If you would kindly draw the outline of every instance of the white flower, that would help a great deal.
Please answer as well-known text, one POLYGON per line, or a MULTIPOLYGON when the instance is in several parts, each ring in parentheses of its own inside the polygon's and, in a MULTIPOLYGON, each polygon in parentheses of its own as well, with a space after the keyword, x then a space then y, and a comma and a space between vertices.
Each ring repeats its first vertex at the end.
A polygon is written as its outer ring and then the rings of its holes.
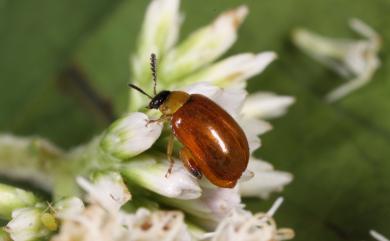
POLYGON ((105 241, 124 240, 120 238, 126 230, 121 224, 120 219, 115 215, 106 211, 105 209, 96 204, 89 206, 78 215, 70 219, 66 218, 62 220, 62 224, 59 233, 50 240, 55 241, 70 241, 74 240, 87 241, 105 241))
POLYGON ((103 150, 113 156, 123 160, 137 155, 150 148, 161 134, 162 125, 156 122, 148 123, 149 119, 144 113, 136 112, 121 118, 113 123, 106 132, 101 141, 101 146, 103 150))
POLYGON ((378 56, 381 43, 381 38, 373 29, 358 19, 352 19, 350 22, 350 27, 364 38, 358 40, 348 39, 336 39, 324 37, 303 29, 298 29, 293 32, 293 41, 298 47, 317 60, 348 79, 347 82, 334 90, 327 95, 327 100, 331 102, 335 101, 347 95, 353 91, 361 87, 371 80, 380 63, 378 56))
POLYGON ((272 165, 266 162, 253 158, 249 162, 248 169, 254 173, 253 178, 239 183, 239 187, 240 193, 243 197, 257 197, 265 199, 268 198, 271 193, 277 191, 282 191, 284 186, 290 183, 293 178, 291 174, 286 172, 279 171, 275 171, 272 165))
POLYGON ((105 172, 103 173, 96 173, 92 178, 94 182, 90 182, 83 178, 78 176, 77 180, 78 184, 88 193, 88 197, 89 201, 93 203, 97 202, 103 207, 112 212, 119 210, 121 206, 131 199, 131 195, 126 185, 123 181, 122 177, 118 173, 112 172, 105 172))
POLYGON ((12 220, 6 225, 5 230, 11 236, 12 240, 17 241, 26 241, 35 240, 43 237, 49 235, 49 230, 45 227, 41 221, 42 213, 42 209, 38 208, 21 208, 16 210, 12 212, 12 220))
POLYGON ((390 240, 386 238, 386 237, 374 230, 370 230, 370 235, 378 241, 388 241, 390 240))
POLYGON ((165 175, 169 167, 169 163, 166 159, 166 155, 143 155, 138 158, 123 165, 121 168, 123 175, 131 181, 147 189, 167 197, 182 199, 193 199, 198 198, 201 194, 201 190, 197 182, 196 178, 191 175, 184 167, 181 161, 176 161, 171 173, 167 178, 165 175))
POLYGON ((63 220, 63 224, 59 233, 53 237, 52 241, 70 241, 74 240, 91 241, 138 241, 136 240, 151 241, 157 240, 166 241, 191 241, 190 235, 184 222, 184 216, 181 212, 175 211, 151 211, 142 208, 137 210, 135 214, 128 214, 121 211, 112 213, 107 211, 97 204, 89 205, 80 215, 75 218, 63 220))
POLYGON ((129 232, 128 233, 131 238, 126 240, 148 240, 152 241, 156 240, 173 241, 191 241, 191 237, 184 222, 184 215, 179 211, 151 211, 142 208, 138 209, 136 213, 132 215, 125 215, 123 226, 128 227, 129 232))
POLYGON ((249 144, 250 152, 252 153, 261 146, 261 141, 259 137, 259 135, 261 135, 271 130, 273 126, 269 123, 265 121, 253 118, 248 118, 242 117, 242 118, 238 120, 238 121, 240 125, 243 129, 247 137, 249 144))
POLYGON ((241 209, 235 209, 231 210, 231 214, 221 221, 217 228, 214 232, 205 235, 205 239, 212 241, 274 241, 292 239, 295 233, 290 229, 277 229, 276 224, 272 217, 275 212, 283 200, 279 198, 267 213, 260 213, 253 215, 249 212, 241 209))

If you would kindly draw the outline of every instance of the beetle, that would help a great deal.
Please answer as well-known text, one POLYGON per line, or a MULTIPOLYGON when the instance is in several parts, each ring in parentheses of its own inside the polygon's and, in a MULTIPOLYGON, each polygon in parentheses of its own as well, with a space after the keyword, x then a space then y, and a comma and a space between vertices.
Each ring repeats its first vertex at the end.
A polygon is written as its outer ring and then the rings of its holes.
POLYGON ((135 89, 148 97, 150 101, 147 108, 152 109, 158 109, 162 114, 160 118, 156 120, 151 120, 147 123, 156 122, 164 122, 169 121, 171 126, 172 131, 167 146, 167 154, 170 165, 166 177, 171 173, 174 164, 174 160, 172 156, 175 137, 183 146, 180 151, 180 158, 186 168, 191 174, 199 179, 204 175, 210 182, 217 186, 227 188, 233 188, 247 167, 249 158, 249 148, 248 141, 244 132, 237 122, 222 108, 213 101, 205 96, 200 94, 190 94, 183 91, 173 91, 163 90, 157 94, 156 89, 157 80, 156 61, 156 55, 151 53, 151 67, 154 84, 154 96, 152 97, 140 88, 132 84, 128 85, 135 89))

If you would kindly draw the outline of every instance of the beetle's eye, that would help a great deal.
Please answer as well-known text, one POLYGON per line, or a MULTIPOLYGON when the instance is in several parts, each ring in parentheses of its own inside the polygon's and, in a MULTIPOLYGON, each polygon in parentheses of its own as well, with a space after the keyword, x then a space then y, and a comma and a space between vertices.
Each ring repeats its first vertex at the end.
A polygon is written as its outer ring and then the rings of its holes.
POLYGON ((169 91, 162 91, 154 97, 153 98, 150 102, 149 104, 149 108, 154 109, 158 109, 162 103, 166 100, 170 93, 169 91))

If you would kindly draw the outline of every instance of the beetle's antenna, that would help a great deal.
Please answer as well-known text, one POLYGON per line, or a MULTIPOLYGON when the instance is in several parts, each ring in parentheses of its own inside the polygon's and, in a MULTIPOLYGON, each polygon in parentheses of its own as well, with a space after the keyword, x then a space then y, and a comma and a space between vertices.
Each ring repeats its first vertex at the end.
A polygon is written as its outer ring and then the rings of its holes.
POLYGON ((151 62, 150 62, 152 74, 154 84, 153 88, 153 92, 155 96, 157 94, 156 90, 157 80, 157 63, 156 54, 152 53, 150 59, 151 62))
POLYGON ((153 97, 152 97, 139 87, 130 83, 129 82, 128 86, 140 92, 146 96, 150 99, 153 99, 153 97))

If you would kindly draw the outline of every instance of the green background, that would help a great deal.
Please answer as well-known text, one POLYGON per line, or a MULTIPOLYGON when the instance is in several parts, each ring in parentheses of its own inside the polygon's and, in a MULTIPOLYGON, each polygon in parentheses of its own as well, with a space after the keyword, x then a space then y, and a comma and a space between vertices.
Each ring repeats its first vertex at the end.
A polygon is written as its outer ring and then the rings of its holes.
MULTIPOLYGON (((185 14, 185 21, 182 27, 181 37, 185 37, 193 30, 208 23, 221 11, 245 3, 250 7, 250 14, 240 30, 239 40, 227 54, 275 50, 280 56, 265 72, 250 81, 249 91, 268 90, 283 94, 296 96, 297 101, 286 116, 274 121, 274 130, 262 138, 263 146, 256 154, 272 163, 276 168, 294 173, 295 179, 282 194, 286 200, 276 216, 279 225, 295 228, 297 235, 295 240, 370 240, 368 229, 375 229, 390 237, 390 70, 388 43, 390 39, 390 0, 297 0, 207 1, 183 0, 182 10, 185 14), (294 27, 303 26, 325 35, 337 37, 357 37, 348 29, 347 22, 350 17, 358 17, 374 27, 383 38, 383 47, 380 54, 382 66, 368 85, 335 104, 329 104, 323 101, 324 94, 341 83, 342 79, 305 56, 291 45, 289 34, 294 27)), ((123 112, 127 103, 127 83, 129 78, 128 57, 134 47, 148 0, 40 0, 32 1, 0 0, 0 131, 24 135, 36 134, 47 137, 62 146, 69 147, 86 141, 107 126, 111 119, 123 112)), ((248 200, 248 206, 255 210, 263 210, 269 207, 277 194, 269 200, 260 202, 254 199, 248 200)))

